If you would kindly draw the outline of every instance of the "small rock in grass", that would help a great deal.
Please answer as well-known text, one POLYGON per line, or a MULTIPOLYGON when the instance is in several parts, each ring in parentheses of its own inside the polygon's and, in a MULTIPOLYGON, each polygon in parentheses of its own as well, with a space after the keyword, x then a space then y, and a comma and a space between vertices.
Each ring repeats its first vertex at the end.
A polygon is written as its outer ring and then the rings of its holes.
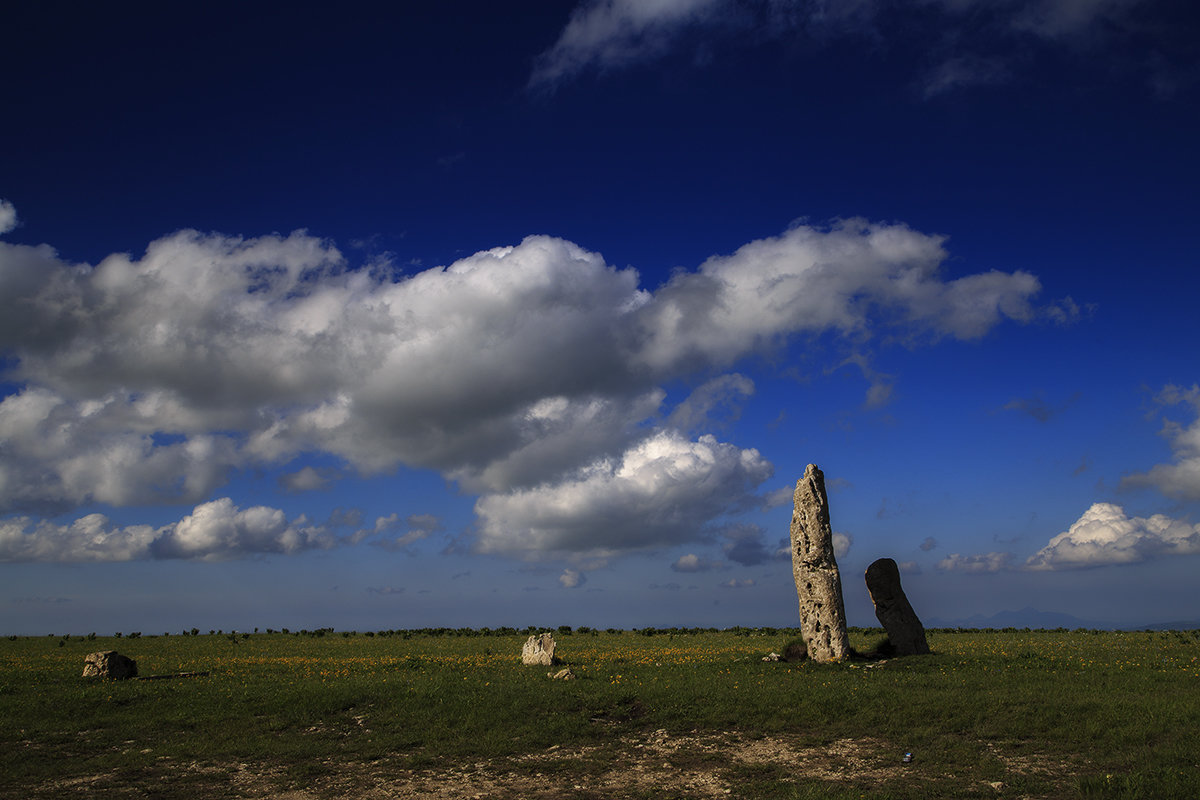
POLYGON ((556 644, 551 634, 547 632, 537 636, 530 636, 523 646, 522 655, 522 663, 526 665, 535 665, 552 666, 555 662, 555 652, 556 644))
POLYGON ((137 662, 115 651, 101 651, 92 653, 86 656, 82 677, 99 677, 119 680, 137 677, 137 662))
POLYGON ((565 668, 555 673, 547 673, 547 676, 554 680, 572 680, 577 678, 569 668, 565 668))

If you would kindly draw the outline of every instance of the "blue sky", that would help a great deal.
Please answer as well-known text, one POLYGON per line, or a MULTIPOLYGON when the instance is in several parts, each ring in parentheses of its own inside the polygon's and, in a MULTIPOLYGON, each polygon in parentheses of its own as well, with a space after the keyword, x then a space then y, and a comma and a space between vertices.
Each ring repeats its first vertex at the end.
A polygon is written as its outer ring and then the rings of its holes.
POLYGON ((919 615, 946 621, 1028 607, 1125 625, 1200 618, 1200 407, 1196 259, 1200 58, 1196 10, 1164 0, 859 0, 843 3, 711 0, 363 5, 227 4, 15 9, 0 65, 10 77, 0 138, 0 628, 12 633, 303 627, 795 625, 797 604, 786 547, 792 488, 810 462, 826 472, 850 624, 874 624, 861 573, 875 557, 895 557, 919 615))

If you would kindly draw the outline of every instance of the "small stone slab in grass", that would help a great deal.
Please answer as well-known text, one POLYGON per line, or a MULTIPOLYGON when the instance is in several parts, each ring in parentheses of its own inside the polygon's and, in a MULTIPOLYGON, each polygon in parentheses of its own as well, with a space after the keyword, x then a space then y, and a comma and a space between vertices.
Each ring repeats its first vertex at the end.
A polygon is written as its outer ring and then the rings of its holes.
POLYGON ((116 651, 101 651, 92 653, 86 656, 82 676, 106 678, 118 680, 133 678, 137 676, 137 666, 136 661, 121 654, 116 651))

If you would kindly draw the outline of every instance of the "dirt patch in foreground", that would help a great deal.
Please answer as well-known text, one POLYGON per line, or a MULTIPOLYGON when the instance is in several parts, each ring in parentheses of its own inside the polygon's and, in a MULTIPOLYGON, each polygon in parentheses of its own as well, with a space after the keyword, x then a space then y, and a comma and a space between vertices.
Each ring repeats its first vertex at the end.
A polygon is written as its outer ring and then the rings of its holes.
MULTIPOLYGON (((299 781, 281 768, 250 764, 178 765, 173 774, 188 783, 187 795, 198 798, 252 798, 256 800, 331 800, 338 797, 371 800, 415 798, 443 799, 578 798, 585 800, 658 797, 706 799, 755 796, 766 786, 781 787, 798 780, 814 780, 869 790, 902 781, 909 790, 926 785, 930 796, 943 796, 948 784, 956 787, 953 797, 1054 797, 1057 793, 1031 794, 1010 784, 1032 775, 1057 783, 1077 772, 1077 768, 1029 753, 1009 757, 993 742, 978 748, 1002 768, 1001 780, 958 781, 952 770, 917 756, 908 764, 895 746, 874 738, 841 739, 817 743, 792 734, 752 738, 737 734, 694 733, 675 736, 661 730, 593 746, 552 747, 543 752, 437 768, 405 770, 384 764, 323 763, 309 781, 299 781), (287 784, 306 783, 306 788, 280 789, 287 784)), ((121 786, 116 775, 98 775, 39 787, 34 796, 94 795, 140 797, 148 787, 121 786)))

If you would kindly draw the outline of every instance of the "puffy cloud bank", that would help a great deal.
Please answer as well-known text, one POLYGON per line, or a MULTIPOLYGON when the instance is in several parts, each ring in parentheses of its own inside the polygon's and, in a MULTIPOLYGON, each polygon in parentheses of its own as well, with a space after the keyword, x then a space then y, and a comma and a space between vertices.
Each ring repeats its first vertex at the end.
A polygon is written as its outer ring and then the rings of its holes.
POLYGON ((1096 503, 1064 532, 1057 535, 1026 563, 1026 568, 1036 570, 1054 570, 1136 563, 1163 556, 1200 554, 1200 526, 1158 515, 1147 518, 1128 517, 1120 506, 1108 503, 1096 503))
MULTIPOLYGON (((1004 319, 1031 320, 1039 281, 1027 272, 995 272, 944 278, 944 240, 903 226, 852 219, 826 227, 798 226, 677 274, 654 292, 641 287, 637 271, 609 266, 600 255, 561 239, 537 235, 403 278, 383 270, 353 269, 332 244, 302 232, 250 238, 182 231, 151 243, 140 258, 116 253, 94 265, 67 263, 50 247, 0 243, 0 351, 16 389, 0 401, 0 513, 61 513, 86 504, 206 503, 237 469, 287 464, 303 454, 324 453, 365 474, 404 466, 434 469, 479 495, 479 550, 531 557, 548 553, 596 556, 686 541, 716 517, 750 503, 772 467, 757 451, 718 441, 703 429, 754 392, 749 378, 721 372, 751 354, 780 348, 797 335, 839 334, 854 345, 879 334, 911 341, 980 337, 1004 319), (673 411, 664 408, 664 381, 714 374, 673 411)), ((344 473, 303 467, 279 478, 289 491, 319 490, 344 473)), ((47 529, 39 537, 80 555, 75 538, 47 529)), ((130 531, 110 540, 134 553, 145 533, 130 531)), ((26 549, 53 558, 53 547, 26 549)))
POLYGON ((1095 503, 1066 531, 1055 536, 1041 549, 1022 564, 1017 564, 1012 553, 1000 552, 972 555, 950 554, 935 565, 939 570, 978 573, 995 572, 1017 568, 1034 571, 1064 570, 1137 563, 1163 557, 1200 554, 1200 525, 1158 514, 1145 518, 1128 516, 1122 507, 1111 503, 1095 503))
POLYGON ((195 506, 192 513, 177 522, 156 528, 149 525, 114 526, 106 516, 96 513, 85 516, 66 526, 19 516, 0 521, 0 562, 42 561, 91 562, 177 558, 216 561, 256 554, 291 554, 314 549, 328 549, 347 542, 361 540, 367 531, 349 533, 335 519, 325 523, 313 523, 301 516, 289 521, 282 510, 262 506, 240 509, 227 497, 195 506))
POLYGON ((732 508, 754 502, 752 489, 772 474, 772 466, 756 451, 721 443, 709 434, 691 442, 675 432, 662 431, 627 451, 620 459, 601 460, 583 469, 577 477, 505 494, 483 496, 475 506, 480 522, 479 551, 516 555, 551 554, 602 560, 619 552, 677 544, 692 539, 707 521, 732 508))

